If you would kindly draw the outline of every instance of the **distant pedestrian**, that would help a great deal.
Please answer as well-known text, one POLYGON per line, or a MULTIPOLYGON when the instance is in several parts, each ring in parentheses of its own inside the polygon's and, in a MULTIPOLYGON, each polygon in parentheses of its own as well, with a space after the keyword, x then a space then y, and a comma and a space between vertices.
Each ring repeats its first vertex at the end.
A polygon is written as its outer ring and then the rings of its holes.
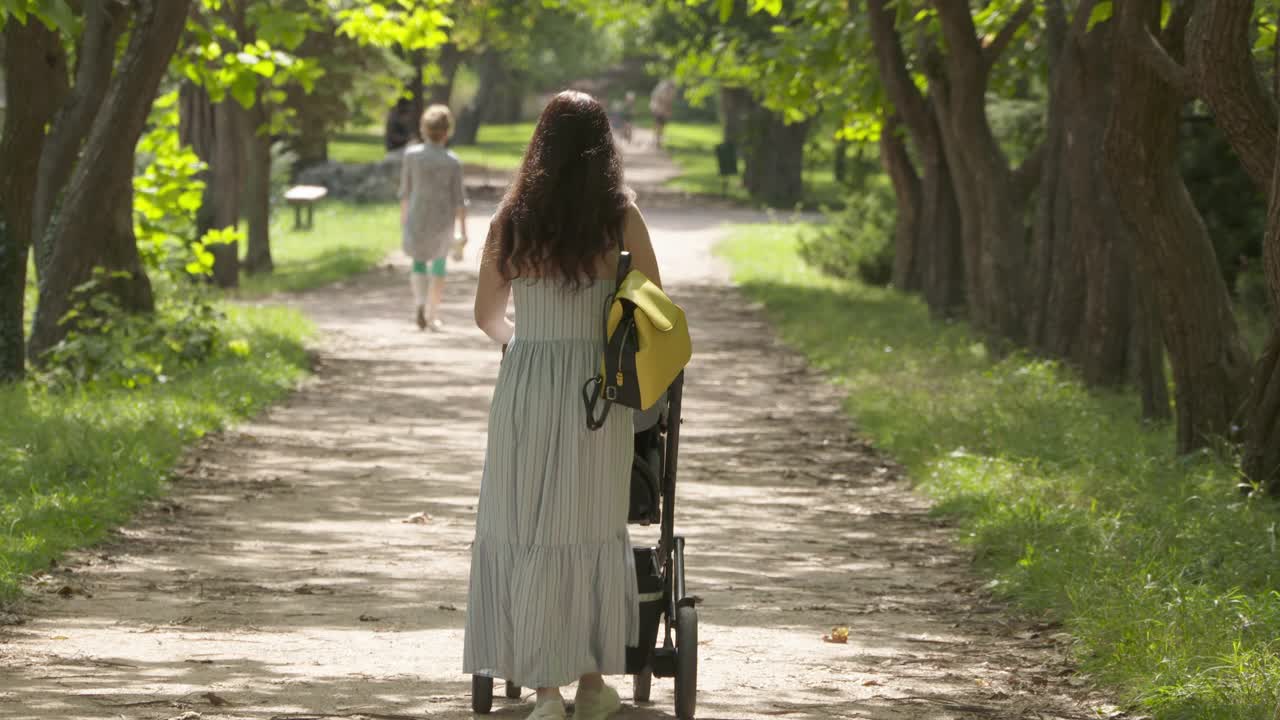
POLYGON ((625 94, 622 106, 622 137, 628 144, 632 142, 636 95, 634 91, 629 91, 625 94))
POLYGON ((407 147, 403 158, 400 190, 403 251, 412 259, 410 278, 416 309, 416 321, 419 328, 439 331, 442 327, 439 310, 443 297, 447 258, 452 245, 456 259, 467 242, 466 211, 467 200, 463 183, 463 168, 458 158, 445 147, 453 128, 453 117, 445 105, 432 105, 423 113, 420 130, 425 142, 407 147))
POLYGON ((412 105, 408 99, 400 98, 392 109, 388 112, 384 138, 386 150, 390 152, 405 147, 414 139, 413 125, 414 121, 412 105))
POLYGON ((666 126, 671 118, 676 92, 676 85, 670 78, 664 78, 654 88, 650 97, 650 110, 654 120, 655 146, 661 147, 666 126))

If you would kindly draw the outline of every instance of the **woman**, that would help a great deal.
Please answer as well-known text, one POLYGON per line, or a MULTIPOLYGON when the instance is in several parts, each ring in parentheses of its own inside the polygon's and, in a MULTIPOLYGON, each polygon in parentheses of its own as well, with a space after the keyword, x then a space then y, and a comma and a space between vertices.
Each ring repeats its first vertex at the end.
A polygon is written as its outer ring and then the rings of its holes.
POLYGON ((445 105, 432 105, 424 112, 421 121, 421 133, 426 142, 407 148, 403 157, 400 190, 403 251, 412 259, 410 279, 416 307, 416 321, 419 329, 442 330, 439 310, 443 297, 447 255, 455 237, 455 221, 460 244, 455 250, 458 255, 467 241, 466 226, 466 199, 461 161, 444 147, 454 126, 450 110, 445 105))
POLYGON ((633 255, 633 267, 660 283, 657 264, 644 221, 622 181, 621 160, 614 145, 607 113, 597 101, 579 92, 558 94, 543 111, 517 176, 491 224, 481 266, 475 309, 476 324, 496 342, 511 345, 504 357, 490 413, 488 443, 473 550, 465 642, 464 672, 505 679, 538 691, 531 720, 558 720, 566 715, 559 688, 578 680, 575 719, 601 720, 621 708, 618 694, 601 676, 625 673, 625 647, 638 641, 637 578, 626 524, 633 445, 632 414, 615 411, 601 431, 589 432, 580 391, 585 381, 598 372, 603 345, 601 324, 604 305, 615 286, 618 252, 623 245, 633 255), (508 321, 504 312, 514 292, 515 325, 508 321))

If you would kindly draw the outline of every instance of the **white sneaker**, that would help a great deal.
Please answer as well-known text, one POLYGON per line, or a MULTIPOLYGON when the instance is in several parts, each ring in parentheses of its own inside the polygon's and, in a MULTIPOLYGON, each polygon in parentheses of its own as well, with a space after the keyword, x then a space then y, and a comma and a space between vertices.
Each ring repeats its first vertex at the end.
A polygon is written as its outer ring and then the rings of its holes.
POLYGON ((555 699, 538 703, 531 714, 527 718, 527 720, 565 720, 566 716, 565 706, 561 699, 555 699))
POLYGON ((605 720, 621 709, 621 701, 617 690, 605 684, 599 691, 584 691, 580 686, 575 696, 575 704, 574 716, 575 720, 605 720))

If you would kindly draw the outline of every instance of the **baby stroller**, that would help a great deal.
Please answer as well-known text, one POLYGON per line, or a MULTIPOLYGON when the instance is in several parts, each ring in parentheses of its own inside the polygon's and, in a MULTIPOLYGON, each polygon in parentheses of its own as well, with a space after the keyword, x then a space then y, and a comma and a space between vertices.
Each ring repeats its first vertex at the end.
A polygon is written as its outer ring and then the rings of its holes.
MULTIPOLYGON (((674 535, 674 512, 683 380, 682 373, 669 388, 665 404, 660 401, 654 410, 636 415, 635 457, 632 469, 629 523, 642 525, 661 524, 657 547, 638 547, 634 549, 639 592, 640 641, 637 647, 627 647, 626 672, 634 677, 634 702, 649 702, 652 677, 675 678, 675 714, 682 720, 694 720, 696 707, 698 623, 695 598, 686 594, 684 556, 684 538, 674 535), (663 641, 657 643, 660 628, 663 641)), ((494 679, 477 675, 472 677, 472 706, 475 713, 487 714, 492 710, 494 679)), ((513 699, 521 697, 522 688, 507 681, 505 695, 513 699)))

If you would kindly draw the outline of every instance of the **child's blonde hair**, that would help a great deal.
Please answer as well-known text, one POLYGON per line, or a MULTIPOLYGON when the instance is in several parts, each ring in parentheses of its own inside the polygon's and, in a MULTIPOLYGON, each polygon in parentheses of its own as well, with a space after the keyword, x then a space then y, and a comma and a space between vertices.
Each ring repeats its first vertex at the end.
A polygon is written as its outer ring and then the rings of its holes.
POLYGON ((453 119, 449 108, 442 104, 435 104, 427 108, 422 115, 420 127, 423 138, 435 143, 443 143, 450 136, 453 125, 453 119))

